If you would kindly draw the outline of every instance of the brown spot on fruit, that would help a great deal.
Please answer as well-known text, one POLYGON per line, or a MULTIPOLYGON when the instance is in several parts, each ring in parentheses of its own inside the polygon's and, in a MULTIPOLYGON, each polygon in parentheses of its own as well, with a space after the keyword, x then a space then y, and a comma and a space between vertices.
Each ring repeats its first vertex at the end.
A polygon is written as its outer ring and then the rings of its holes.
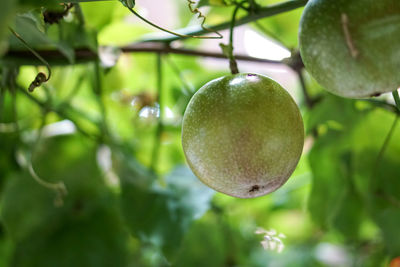
POLYGON ((251 193, 259 190, 261 188, 257 185, 253 185, 249 191, 249 193, 251 193))
POLYGON ((380 93, 375 93, 371 94, 371 97, 378 97, 382 94, 380 93))

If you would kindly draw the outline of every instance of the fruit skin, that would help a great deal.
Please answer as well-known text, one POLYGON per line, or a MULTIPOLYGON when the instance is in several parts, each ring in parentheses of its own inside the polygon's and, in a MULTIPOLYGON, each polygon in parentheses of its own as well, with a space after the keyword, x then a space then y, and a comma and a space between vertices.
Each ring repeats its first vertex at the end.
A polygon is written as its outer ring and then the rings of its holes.
POLYGON ((310 0, 305 7, 301 20, 299 33, 300 51, 305 67, 317 81, 321 85, 327 90, 337 95, 350 98, 360 98, 378 95, 382 93, 393 91, 400 87, 400 0, 310 0), (344 27, 349 31, 347 39, 344 27))
POLYGON ((193 172, 203 183, 220 192, 239 198, 251 198, 264 195, 274 191, 283 185, 295 169, 301 155, 304 141, 304 129, 301 115, 296 104, 288 93, 276 82, 264 76, 255 74, 238 74, 219 78, 211 81, 198 90, 189 103, 184 115, 182 129, 182 145, 188 163, 193 172))

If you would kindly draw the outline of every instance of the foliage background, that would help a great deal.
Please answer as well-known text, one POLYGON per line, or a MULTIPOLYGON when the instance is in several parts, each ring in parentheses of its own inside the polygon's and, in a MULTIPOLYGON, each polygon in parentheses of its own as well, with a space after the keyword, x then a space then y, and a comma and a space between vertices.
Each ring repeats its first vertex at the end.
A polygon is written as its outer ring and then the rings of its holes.
MULTIPOLYGON (((56 24, 44 24, 42 11, 62 9, 55 1, 48 1, 47 6, 36 0, 2 0, 0 15, 1 92, 0 97, 0 266, 345 266, 387 266, 390 260, 400 255, 400 156, 400 130, 396 123, 399 112, 394 108, 392 100, 386 95, 370 100, 351 100, 335 97, 326 92, 303 70, 294 67, 292 60, 296 59, 297 33, 302 7, 235 28, 235 52, 260 57, 274 57, 273 53, 263 54, 264 50, 250 51, 245 43, 246 31, 254 32, 269 45, 264 48, 272 50, 271 41, 279 43, 292 53, 292 58, 269 64, 239 61, 240 71, 261 73, 272 77, 286 87, 296 100, 302 112, 307 133, 304 153, 296 170, 286 185, 272 194, 256 199, 238 199, 217 193, 201 184, 186 166, 180 143, 181 119, 187 103, 194 92, 209 80, 229 73, 227 60, 159 53, 123 53, 114 47, 122 47, 147 38, 162 38, 166 35, 154 35, 155 29, 138 20, 118 1, 76 3, 68 14, 56 24), (29 52, 17 57, 27 48, 7 30, 9 25, 35 50, 57 51, 58 57, 46 57, 52 67, 52 78, 32 93, 26 91, 38 71, 47 71, 29 52), (264 236, 255 234, 257 228, 272 229, 287 236, 281 239, 286 246, 280 254, 274 249, 265 250, 260 243, 264 236), (28 168, 31 164, 41 179, 54 183, 63 181, 69 193, 61 198, 60 191, 50 190, 34 180, 28 168), (95 57, 82 59, 79 49, 95 53, 100 50, 100 61, 95 57), (303 89, 300 77, 306 82, 303 89)), ((158 24, 171 29, 200 23, 189 11, 185 1, 143 1, 136 1, 136 9, 158 24)), ((229 21, 234 7, 221 5, 223 1, 200 1, 209 26, 229 21)), ((220 52, 219 42, 227 44, 229 32, 221 31, 225 38, 221 40, 203 40, 191 39, 172 43, 173 47, 220 52)), ((260 0, 256 3, 266 8, 280 1, 260 0)), ((306 1, 290 1, 286 3, 304 5, 306 1)), ((240 11, 239 16, 246 16, 246 12, 240 11)))

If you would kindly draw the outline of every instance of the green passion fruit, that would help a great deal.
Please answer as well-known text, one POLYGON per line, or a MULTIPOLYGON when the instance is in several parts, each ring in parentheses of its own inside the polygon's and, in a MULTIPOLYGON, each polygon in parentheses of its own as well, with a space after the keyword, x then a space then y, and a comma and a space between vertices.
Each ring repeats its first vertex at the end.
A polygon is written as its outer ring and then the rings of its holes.
POLYGON ((235 74, 210 81, 197 91, 189 103, 184 115, 182 127, 182 140, 183 150, 190 168, 201 181, 213 189, 231 196, 242 198, 251 198, 261 196, 274 191, 283 185, 288 179, 294 170, 301 156, 304 140, 304 129, 301 115, 296 104, 289 94, 277 83, 269 78, 256 74, 235 74))
POLYGON ((332 93, 341 96, 351 98, 360 98, 378 95, 382 93, 393 91, 400 87, 400 0, 310 0, 305 7, 301 20, 299 34, 300 52, 306 68, 319 84, 332 93))

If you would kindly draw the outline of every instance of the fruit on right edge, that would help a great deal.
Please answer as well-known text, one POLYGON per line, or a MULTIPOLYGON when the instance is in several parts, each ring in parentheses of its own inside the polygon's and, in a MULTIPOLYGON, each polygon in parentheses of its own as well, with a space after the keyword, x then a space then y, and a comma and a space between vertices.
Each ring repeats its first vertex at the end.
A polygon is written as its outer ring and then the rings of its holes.
POLYGON ((241 198, 251 198, 261 196, 276 190, 284 184, 293 172, 301 156, 304 140, 304 129, 301 115, 297 106, 291 97, 278 83, 262 75, 245 73, 222 77, 211 81, 198 90, 189 103, 184 115, 182 127, 182 146, 188 163, 193 172, 203 183, 216 190, 225 194, 241 198))
POLYGON ((400 87, 400 0, 310 0, 305 7, 300 24, 299 38, 301 55, 306 68, 319 84, 332 93, 340 96, 352 98, 360 98, 378 95, 382 93, 394 91, 400 87))

